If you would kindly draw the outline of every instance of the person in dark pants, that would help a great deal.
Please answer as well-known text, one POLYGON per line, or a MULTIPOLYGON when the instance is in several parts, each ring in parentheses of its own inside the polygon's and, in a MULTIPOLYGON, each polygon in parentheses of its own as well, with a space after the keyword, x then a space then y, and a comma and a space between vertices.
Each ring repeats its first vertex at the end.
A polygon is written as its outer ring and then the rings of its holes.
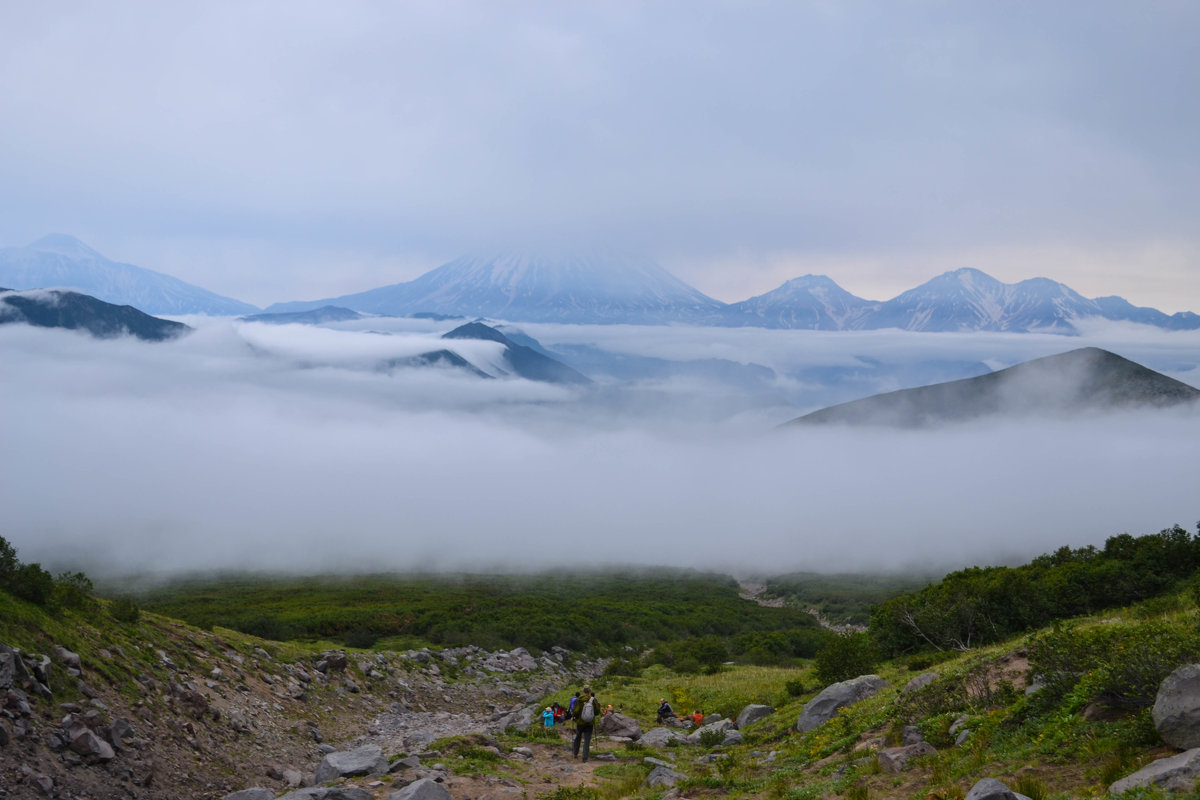
POLYGON ((592 691, 591 686, 586 686, 583 691, 580 701, 574 704, 572 715, 576 726, 576 730, 572 747, 573 757, 578 757, 582 742, 582 762, 588 762, 590 748, 590 742, 596 720, 601 716, 599 703, 592 691), (590 709, 592 719, 585 721, 584 709, 590 709))

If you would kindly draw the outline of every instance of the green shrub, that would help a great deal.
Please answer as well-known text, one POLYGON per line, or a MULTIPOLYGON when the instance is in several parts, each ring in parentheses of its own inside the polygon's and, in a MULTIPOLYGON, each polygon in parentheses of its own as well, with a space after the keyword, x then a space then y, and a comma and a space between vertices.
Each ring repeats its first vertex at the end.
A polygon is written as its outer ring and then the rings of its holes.
POLYGON ((1118 708, 1144 708, 1152 705, 1160 682, 1177 667, 1200 656, 1200 634, 1189 626, 1159 621, 1148 621, 1126 624, 1115 623, 1086 628, 1071 625, 1055 626, 1050 632, 1031 638, 1028 657, 1033 673, 1041 679, 1044 688, 1037 698, 1042 703, 1056 702, 1070 695, 1071 705, 1081 707, 1088 702, 1099 701, 1118 708))
POLYGON ((711 748, 723 744, 725 737, 725 731, 717 729, 703 730, 700 735, 700 745, 706 748, 711 748))
POLYGON ((641 673, 641 665, 636 659, 620 658, 613 658, 606 666, 603 672, 603 676, 610 677, 618 676, 631 677, 638 677, 641 673))
POLYGON ((132 598, 126 597, 122 597, 114 600, 109 607, 109 613, 115 620, 125 623, 135 623, 139 620, 141 611, 137 603, 132 598))
POLYGON ((50 604, 54 596, 54 581, 50 573, 45 570, 37 563, 19 565, 10 575, 7 589, 14 596, 40 606, 46 606, 50 604))
POLYGON ((344 637, 344 641, 347 647, 359 649, 371 649, 379 639, 379 634, 371 629, 359 627, 347 632, 344 637))
POLYGON ((799 677, 794 679, 790 679, 785 682, 785 689, 788 695, 794 697, 795 697, 805 694, 805 687, 803 681, 799 677))
POLYGON ((873 642, 866 634, 852 633, 831 637, 823 648, 816 655, 816 671, 818 679, 825 684, 835 683, 871 673, 875 668, 878 658, 873 642))
POLYGON ((62 573, 55 577, 53 593, 54 601, 59 607, 80 610, 93 608, 95 604, 93 583, 81 572, 62 573))

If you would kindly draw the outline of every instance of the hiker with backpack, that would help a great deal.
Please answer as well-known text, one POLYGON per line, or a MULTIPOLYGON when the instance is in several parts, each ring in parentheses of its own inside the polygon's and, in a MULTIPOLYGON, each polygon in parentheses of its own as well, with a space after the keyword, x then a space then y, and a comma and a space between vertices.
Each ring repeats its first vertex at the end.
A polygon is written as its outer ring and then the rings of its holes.
POLYGON ((582 761, 587 763, 590 751, 590 742, 596 719, 600 716, 599 709, 599 703, 590 686, 585 686, 579 701, 573 705, 572 715, 576 725, 576 730, 572 747, 573 757, 578 757, 582 742, 582 761))

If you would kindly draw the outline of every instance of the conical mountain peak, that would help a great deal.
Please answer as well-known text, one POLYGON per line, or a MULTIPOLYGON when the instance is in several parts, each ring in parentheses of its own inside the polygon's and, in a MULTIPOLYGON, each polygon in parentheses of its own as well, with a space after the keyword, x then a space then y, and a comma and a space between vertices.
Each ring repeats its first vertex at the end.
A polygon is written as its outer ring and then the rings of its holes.
POLYGON ((46 252, 51 252, 73 258, 89 258, 99 260, 105 260, 102 255, 78 239, 67 234, 54 233, 46 235, 27 246, 30 249, 46 252))

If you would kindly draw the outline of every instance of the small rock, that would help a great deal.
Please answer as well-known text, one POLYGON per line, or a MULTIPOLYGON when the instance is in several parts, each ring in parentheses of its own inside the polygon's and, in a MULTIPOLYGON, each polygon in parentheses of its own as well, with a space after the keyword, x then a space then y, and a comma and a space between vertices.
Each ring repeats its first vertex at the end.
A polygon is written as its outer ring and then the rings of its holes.
POLYGON ((905 771, 912 760, 919 757, 937 753, 936 748, 923 741, 912 745, 894 748, 886 748, 878 751, 877 756, 880 764, 884 771, 895 774, 905 771))

